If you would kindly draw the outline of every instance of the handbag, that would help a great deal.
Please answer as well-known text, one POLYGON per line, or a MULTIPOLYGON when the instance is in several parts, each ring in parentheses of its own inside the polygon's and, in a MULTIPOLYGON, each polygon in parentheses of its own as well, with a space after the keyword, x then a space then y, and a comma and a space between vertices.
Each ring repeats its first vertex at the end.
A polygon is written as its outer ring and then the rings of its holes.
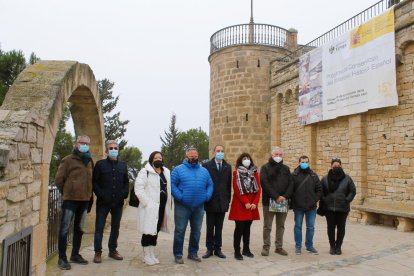
POLYGON ((326 210, 322 200, 320 200, 318 206, 317 210, 316 211, 317 214, 321 216, 325 216, 326 214, 326 210))
MULTIPOLYGON (((131 189, 130 193, 129 204, 130 206, 135 207, 139 207, 139 203, 140 203, 138 198, 136 194, 135 195, 135 190, 134 185, 131 189)), ((147 170, 147 179, 149 174, 149 173, 147 170)))
POLYGON ((129 204, 130 206, 135 207, 139 207, 139 200, 135 193, 135 191, 134 186, 133 186, 130 193, 129 204))

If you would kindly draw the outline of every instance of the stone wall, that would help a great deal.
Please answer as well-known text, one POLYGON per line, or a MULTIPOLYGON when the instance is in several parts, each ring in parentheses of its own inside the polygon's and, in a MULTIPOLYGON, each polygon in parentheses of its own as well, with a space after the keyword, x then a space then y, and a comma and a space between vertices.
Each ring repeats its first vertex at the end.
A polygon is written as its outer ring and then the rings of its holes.
MULTIPOLYGON (((300 126, 297 121, 298 96, 296 91, 298 86, 298 59, 288 64, 277 61, 272 62, 270 86, 271 92, 271 145, 280 145, 285 149, 286 163, 292 167, 296 167, 298 157, 303 154, 310 155, 312 168, 321 176, 327 173, 331 158, 335 156, 342 158, 344 170, 351 175, 357 186, 357 196, 353 204, 362 204, 365 200, 374 198, 389 203, 389 206, 399 206, 403 209, 414 211, 414 68, 414 0, 405 0, 395 7, 395 19, 397 66, 397 86, 399 102, 398 106, 371 110, 365 113, 341 117, 336 119, 305 126, 300 126)), ((355 220, 361 220, 361 214, 356 210, 351 217, 355 220)))
MULTIPOLYGON (((7 94, 3 104, 0 108, 0 248, 5 239, 28 227, 33 226, 32 270, 34 275, 44 275, 46 264, 48 199, 49 167, 54 141, 64 106, 68 101, 72 103, 71 113, 73 117, 76 134, 86 134, 91 136, 91 151, 95 158, 99 159, 104 156, 104 142, 103 119, 95 78, 89 66, 72 61, 42 61, 27 68, 20 74, 7 94)), ((2 259, 3 250, 0 250, 0 263, 2 259)))
POLYGON ((226 160, 234 165, 238 156, 243 152, 247 152, 251 154, 257 165, 261 165, 269 157, 270 97, 268 87, 270 76, 270 61, 289 52, 285 49, 266 46, 245 45, 225 48, 212 54, 209 59, 211 69, 210 96, 210 149, 219 144, 225 145, 226 160))

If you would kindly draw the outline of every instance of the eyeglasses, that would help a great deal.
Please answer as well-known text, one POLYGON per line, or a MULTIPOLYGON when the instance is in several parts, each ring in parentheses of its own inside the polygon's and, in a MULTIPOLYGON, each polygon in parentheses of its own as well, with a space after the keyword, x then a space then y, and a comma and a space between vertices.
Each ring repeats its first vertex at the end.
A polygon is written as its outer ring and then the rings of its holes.
POLYGON ((118 150, 118 147, 109 147, 109 150, 118 150))

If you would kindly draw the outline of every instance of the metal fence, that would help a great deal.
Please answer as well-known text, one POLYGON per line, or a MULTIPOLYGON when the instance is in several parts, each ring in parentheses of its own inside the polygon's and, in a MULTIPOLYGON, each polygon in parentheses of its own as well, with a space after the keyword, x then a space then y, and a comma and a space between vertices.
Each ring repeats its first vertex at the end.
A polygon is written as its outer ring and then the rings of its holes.
MULTIPOLYGON (((48 211, 48 224, 47 247, 47 259, 48 259, 58 252, 58 245, 59 229, 62 212, 61 210, 62 202, 61 194, 60 193, 56 186, 51 185, 49 188, 48 211)), ((69 231, 68 238, 68 242, 72 241, 73 231, 73 225, 69 231)))
POLYGON ((3 261, 2 276, 26 276, 31 275, 32 260, 32 246, 33 242, 32 239, 33 227, 31 226, 4 240, 3 261))
POLYGON ((276 60, 284 62, 289 62, 296 58, 300 57, 307 52, 317 47, 319 47, 339 36, 353 29, 379 15, 389 8, 396 4, 400 3, 400 0, 382 0, 351 18, 308 43, 300 47, 292 53, 276 60))
POLYGON ((231 46, 247 44, 256 44, 273 46, 286 48, 287 37, 290 32, 280 27, 266 24, 261 24, 251 23, 249 24, 244 24, 236 25, 224 28, 216 32, 211 36, 210 41, 210 53, 212 53, 223 48, 231 46))

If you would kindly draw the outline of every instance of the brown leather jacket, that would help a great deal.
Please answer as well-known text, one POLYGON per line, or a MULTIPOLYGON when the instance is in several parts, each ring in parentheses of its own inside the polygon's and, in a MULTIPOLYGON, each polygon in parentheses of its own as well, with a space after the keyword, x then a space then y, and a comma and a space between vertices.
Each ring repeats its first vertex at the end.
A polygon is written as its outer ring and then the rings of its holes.
POLYGON ((55 183, 62 195, 63 200, 85 201, 89 201, 92 194, 92 177, 93 163, 90 161, 86 167, 80 158, 77 154, 73 153, 63 158, 59 166, 55 179, 55 183))

